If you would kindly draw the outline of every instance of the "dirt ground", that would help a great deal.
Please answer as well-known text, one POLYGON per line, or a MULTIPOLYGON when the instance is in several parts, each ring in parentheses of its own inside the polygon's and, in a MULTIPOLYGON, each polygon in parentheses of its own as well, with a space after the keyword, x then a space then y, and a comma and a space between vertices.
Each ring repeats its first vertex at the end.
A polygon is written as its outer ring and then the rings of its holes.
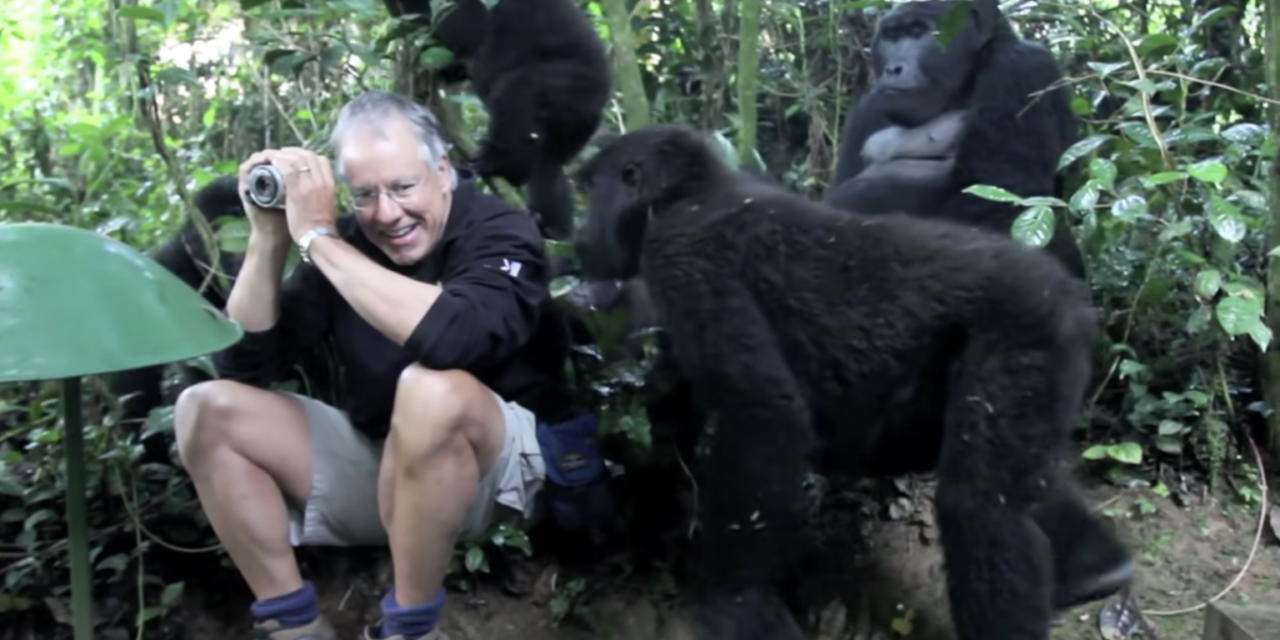
MULTIPOLYGON (((818 529, 813 535, 828 540, 812 584, 801 588, 812 614, 804 621, 813 640, 939 640, 947 638, 943 570, 928 506, 922 501, 896 520, 875 526, 858 554, 833 553, 833 546, 846 544, 818 529), (854 572, 867 580, 859 586, 847 579, 854 572), (852 556, 876 559, 869 564, 852 556)), ((1204 611, 1162 617, 1158 612, 1197 606, 1225 588, 1242 568, 1257 533, 1261 508, 1256 500, 1250 505, 1193 499, 1191 506, 1180 506, 1148 489, 1108 490, 1091 495, 1132 545, 1140 568, 1134 594, 1165 640, 1200 640, 1204 611)), ((518 598, 505 594, 498 584, 482 584, 473 594, 453 593, 442 625, 454 640, 661 640, 687 637, 672 626, 675 617, 662 594, 672 592, 635 577, 578 581, 573 574, 545 563, 531 565, 532 594, 518 598), (572 610, 559 624, 552 621, 555 614, 572 610)), ((348 558, 311 563, 306 572, 315 577, 326 606, 347 638, 359 638, 359 625, 377 619, 377 603, 386 573, 362 571, 349 563, 361 561, 348 558)), ((244 638, 248 623, 241 598, 231 597, 214 606, 195 597, 185 597, 186 629, 181 635, 192 640, 244 638)), ((1280 602, 1280 546, 1268 523, 1263 529, 1263 541, 1244 578, 1222 600, 1234 603, 1280 602)), ((1094 640, 1102 638, 1096 624, 1100 604, 1074 610, 1054 632, 1052 640, 1094 640)), ((829 530, 846 526, 835 522, 829 530)))

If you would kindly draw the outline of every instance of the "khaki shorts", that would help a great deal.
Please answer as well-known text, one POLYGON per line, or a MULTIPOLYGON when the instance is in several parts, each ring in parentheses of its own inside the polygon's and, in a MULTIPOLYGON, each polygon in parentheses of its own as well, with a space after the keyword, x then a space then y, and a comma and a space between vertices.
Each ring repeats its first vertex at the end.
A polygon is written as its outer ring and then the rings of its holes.
MULTIPOLYGON (((314 460, 311 493, 307 503, 290 507, 290 541, 295 546, 382 546, 388 539, 380 515, 377 491, 383 441, 374 441, 353 427, 344 412, 317 400, 296 394, 288 394, 297 399, 304 409, 312 436, 314 460)), ((531 411, 493 394, 505 418, 506 436, 502 450, 480 483, 480 490, 464 524, 464 532, 482 533, 500 516, 508 516, 515 520, 533 521, 536 517, 536 499, 545 480, 545 469, 536 436, 536 420, 531 411), (498 513, 497 504, 509 508, 498 513)))

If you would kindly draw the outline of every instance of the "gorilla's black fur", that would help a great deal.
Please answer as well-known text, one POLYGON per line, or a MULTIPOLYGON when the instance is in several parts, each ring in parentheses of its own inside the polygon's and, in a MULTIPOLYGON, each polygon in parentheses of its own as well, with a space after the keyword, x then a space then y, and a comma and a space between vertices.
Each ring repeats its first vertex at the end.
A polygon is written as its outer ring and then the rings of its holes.
MULTIPOLYGON (((481 177, 502 177, 517 186, 527 185, 528 208, 540 218, 543 234, 556 239, 567 238, 572 232, 574 202, 562 167, 573 159, 597 131, 612 88, 612 73, 605 49, 586 14, 571 0, 500 0, 489 10, 481 0, 458 0, 434 22, 435 39, 468 66, 454 65, 441 76, 452 81, 468 77, 490 116, 487 138, 474 167, 481 177)), ((383 0, 393 16, 420 14, 424 23, 431 18, 431 0, 383 0)))
POLYGON ((643 278, 681 373, 691 382, 712 423, 704 435, 706 453, 697 460, 701 530, 694 552, 694 585, 703 637, 724 640, 801 638, 774 591, 788 571, 803 515, 802 481, 812 459, 828 472, 862 476, 937 470, 940 480, 936 501, 954 621, 961 640, 1047 640, 1051 610, 1110 594, 1129 581, 1133 568, 1127 552, 1082 504, 1056 463, 1078 414, 1097 328, 1083 285, 1051 257, 996 234, 909 215, 865 217, 819 205, 727 167, 702 136, 681 127, 653 126, 625 135, 594 157, 583 171, 591 205, 574 244, 584 277, 595 279, 643 278))
MULTIPOLYGON (((900 3, 879 22, 872 45, 873 67, 878 80, 869 93, 852 106, 845 122, 836 170, 824 201, 839 208, 869 214, 904 212, 919 216, 938 216, 1007 234, 1022 208, 961 192, 973 184, 995 185, 1022 197, 1063 195, 1056 164, 1065 150, 1079 138, 1078 123, 1071 109, 1071 89, 1065 84, 1036 96, 1062 80, 1063 74, 1052 54, 1040 44, 1019 38, 995 0, 964 2, 969 8, 968 22, 943 51, 933 35, 941 18, 961 2, 947 0, 900 3), (900 140, 920 129, 945 129, 937 123, 956 111, 966 112, 961 134, 945 133, 955 139, 926 159, 908 153, 920 145, 883 143, 886 135, 900 140), (874 171, 878 164, 909 156, 917 169, 912 176, 874 171), (867 144, 880 137, 881 145, 867 144)), ((1085 263, 1066 219, 1059 213, 1053 237, 1047 247, 1076 277, 1085 278, 1085 263)))

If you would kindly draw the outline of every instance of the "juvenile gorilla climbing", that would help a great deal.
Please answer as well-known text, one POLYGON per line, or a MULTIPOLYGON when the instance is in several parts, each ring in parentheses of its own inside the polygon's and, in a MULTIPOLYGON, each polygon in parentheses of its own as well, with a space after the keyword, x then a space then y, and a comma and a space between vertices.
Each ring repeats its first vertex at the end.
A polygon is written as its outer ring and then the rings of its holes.
MULTIPOLYGON (((1070 106, 1070 88, 1064 85, 1034 96, 1062 80, 1062 73, 1051 53, 1041 45, 1018 37, 994 0, 932 0, 899 4, 879 22, 872 44, 873 69, 878 79, 867 95, 852 106, 845 122, 836 169, 825 201, 838 208, 868 214, 905 212, 917 216, 945 218, 1007 234, 1021 208, 963 193, 963 189, 975 184, 990 184, 1024 197, 1060 195, 1057 160, 1079 137, 1078 125, 1070 106), (958 4, 969 7, 968 21, 944 51, 934 36, 941 19, 958 4)), ((1054 234, 1047 247, 1077 278, 1085 277, 1084 262, 1067 221, 1059 214, 1054 234)))
MULTIPOLYGON (((469 77, 490 118, 486 139, 474 168, 482 178, 500 177, 517 186, 525 186, 529 208, 540 217, 543 234, 556 239, 565 239, 572 233, 573 215, 572 195, 562 167, 576 156, 598 130, 612 87, 612 74, 606 51, 587 15, 571 0, 500 0, 489 9, 482 0, 457 0, 435 20, 433 36, 467 66, 454 65, 441 76, 450 81, 469 77)), ((419 14, 423 23, 431 24, 432 0, 384 0, 392 16, 419 14)))
POLYGON ((938 471, 936 503, 953 617, 960 640, 1048 640, 1051 611, 1110 595, 1132 579, 1130 554, 1082 504, 1057 462, 1079 411, 1097 329, 1084 286, 1050 256, 1005 237, 940 220, 903 215, 865 216, 817 204, 725 166, 703 136, 682 127, 653 126, 624 135, 593 158, 583 172, 590 208, 574 242, 583 276, 597 281, 641 277, 670 342, 671 354, 713 424, 703 435, 696 466, 702 530, 693 550, 693 585, 701 637, 715 640, 796 639, 802 637, 774 589, 790 572, 805 503, 802 484, 811 460, 827 472, 860 476, 938 471))

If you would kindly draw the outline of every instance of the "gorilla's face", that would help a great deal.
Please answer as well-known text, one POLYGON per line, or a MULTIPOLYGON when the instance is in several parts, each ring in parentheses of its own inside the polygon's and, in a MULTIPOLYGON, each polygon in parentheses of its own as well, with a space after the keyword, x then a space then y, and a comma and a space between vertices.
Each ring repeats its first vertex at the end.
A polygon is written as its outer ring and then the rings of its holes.
POLYGON ((397 265, 410 265, 419 262, 430 252, 442 235, 449 213, 452 199, 451 168, 446 156, 433 166, 423 159, 421 138, 404 117, 395 114, 374 125, 355 125, 345 136, 340 147, 340 165, 356 206, 357 217, 364 234, 397 265))
POLYGON ((638 168, 629 165, 620 167, 604 160, 603 153, 595 157, 603 162, 588 166, 582 178, 589 198, 586 220, 574 238, 575 252, 583 278, 589 280, 622 280, 637 276, 640 266, 640 255, 647 222, 647 203, 637 198, 639 183, 638 168))

